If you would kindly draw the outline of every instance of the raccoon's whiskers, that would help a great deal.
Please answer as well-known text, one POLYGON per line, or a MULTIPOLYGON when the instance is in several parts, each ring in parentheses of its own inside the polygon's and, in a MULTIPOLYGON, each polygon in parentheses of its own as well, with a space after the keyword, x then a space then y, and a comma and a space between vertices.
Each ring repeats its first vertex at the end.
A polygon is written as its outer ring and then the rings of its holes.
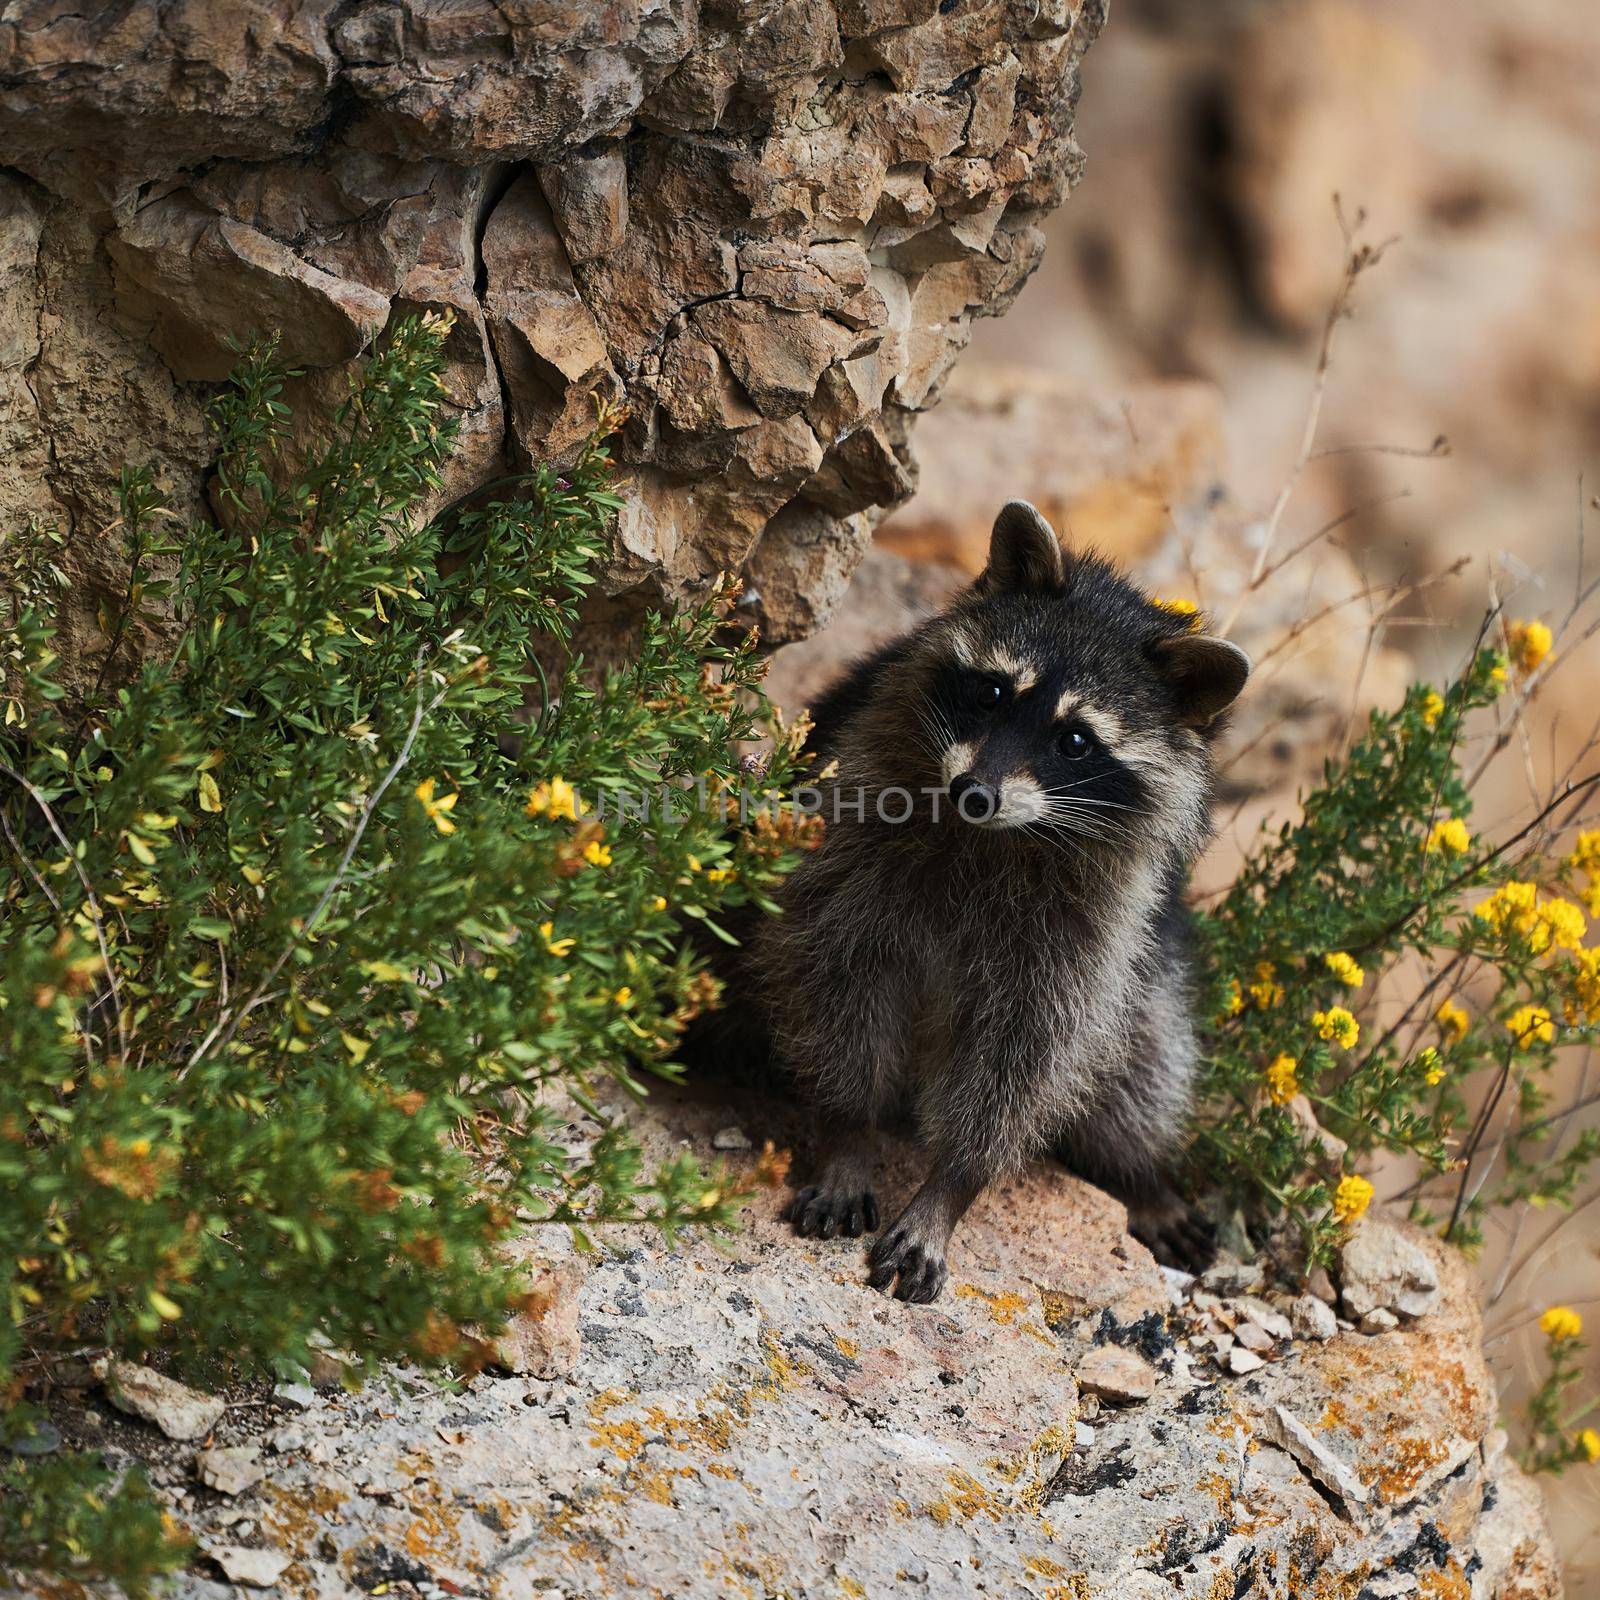
POLYGON ((1065 802, 1057 801, 1047 808, 1040 820, 1063 827, 1069 831, 1105 842, 1133 842, 1138 837, 1131 828, 1115 819, 1095 816, 1093 812, 1081 808, 1081 802, 1065 802))

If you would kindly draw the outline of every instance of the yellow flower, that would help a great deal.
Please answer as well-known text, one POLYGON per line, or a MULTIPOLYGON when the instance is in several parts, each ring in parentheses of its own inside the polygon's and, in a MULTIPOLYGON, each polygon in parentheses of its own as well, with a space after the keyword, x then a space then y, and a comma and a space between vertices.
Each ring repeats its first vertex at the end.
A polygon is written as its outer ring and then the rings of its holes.
POLYGON ((1540 1330, 1551 1340, 1575 1340, 1581 1335, 1583 1325, 1581 1316, 1570 1307, 1558 1305, 1547 1309, 1539 1319, 1540 1330))
POLYGON ((1525 675, 1533 673, 1549 654, 1553 643, 1551 629, 1541 621, 1519 621, 1512 625, 1508 638, 1510 660, 1520 674, 1525 675))
POLYGON ((627 1009, 633 1002, 633 992, 629 986, 624 985, 614 992, 612 998, 614 1003, 620 1008, 627 1009))
POLYGON ((1586 1428, 1578 1434, 1578 1444, 1590 1465, 1600 1460, 1600 1433, 1592 1428, 1586 1428))
POLYGON ((1446 1072, 1438 1050, 1430 1046, 1423 1049, 1418 1055, 1416 1065, 1423 1075, 1425 1083, 1430 1087, 1434 1087, 1443 1080, 1446 1072))
POLYGON ((1553 1042, 1555 1031, 1552 1018, 1548 1010, 1542 1006, 1530 1003, 1518 1008, 1507 1020, 1506 1027, 1518 1044, 1528 1044, 1534 1041, 1553 1042))
POLYGON ((1425 726, 1432 728, 1436 725, 1445 708, 1445 701, 1438 692, 1430 689, 1424 698, 1420 707, 1420 714, 1425 726))
POLYGON ((705 876, 708 881, 719 883, 729 881, 735 876, 735 870, 726 868, 713 868, 706 871, 705 876))
POLYGON ((667 902, 664 896, 656 895, 651 902, 651 909, 658 913, 667 911, 667 902))
POLYGON ((553 922, 545 921, 539 925, 539 932, 546 948, 549 953, 558 957, 563 957, 571 951, 575 944, 575 939, 569 937, 553 938, 554 931, 553 922))
POLYGON ((1600 947, 1576 950, 1572 974, 1572 994, 1565 1004, 1565 1015, 1568 1022, 1575 1025, 1580 1021, 1600 1022, 1600 947))
POLYGON ((1503 662, 1497 662, 1490 670, 1490 681, 1495 687, 1497 694, 1501 693, 1508 681, 1507 668, 1503 662))
POLYGON ((1475 908, 1474 914, 1499 934, 1511 930, 1525 937, 1531 936, 1537 924, 1536 912, 1537 890, 1534 883, 1513 880, 1501 886, 1475 908))
POLYGON ((1459 855, 1467 852, 1471 845, 1471 833, 1464 821, 1458 818, 1446 818, 1435 822, 1427 837, 1424 849, 1429 853, 1444 852, 1459 855))
POLYGON ((1583 871, 1592 875, 1600 873, 1600 829, 1581 831, 1575 842, 1573 850, 1566 859, 1566 865, 1574 871, 1583 871))
POLYGON ((1470 1018, 1465 1009, 1446 998, 1435 1011, 1434 1018, 1448 1044, 1458 1043, 1466 1034, 1470 1025, 1470 1018))
POLYGON ((1536 950, 1550 949, 1578 951, 1588 928, 1583 910, 1571 901, 1557 897, 1544 902, 1536 909, 1536 923, 1530 942, 1536 950))
POLYGON ((593 840, 585 846, 582 858, 592 866, 599 867, 609 866, 612 862, 612 851, 597 840, 593 840))
POLYGON ((1276 981, 1275 965, 1268 961, 1257 962, 1256 971, 1256 981, 1249 986, 1248 992, 1257 1009, 1266 1010, 1279 1005, 1285 996, 1283 986, 1276 981))
POLYGON ((435 799, 436 780, 430 776, 416 786, 414 793, 440 833, 447 835, 456 831, 457 825, 448 814, 455 806, 459 798, 457 791, 435 799))
POLYGON ((1279 1054, 1265 1069, 1264 1074, 1270 1099, 1274 1105, 1286 1105, 1300 1091, 1296 1075, 1298 1063, 1295 1058, 1286 1054, 1279 1054))
POLYGON ((1358 1022, 1350 1011, 1344 1007, 1334 1006, 1328 1010, 1315 1012, 1312 1021, 1321 1038, 1346 1049, 1352 1048, 1358 1041, 1360 1031, 1358 1022))
POLYGON ((547 781, 541 781, 530 793, 525 809, 526 814, 533 816, 547 815, 553 819, 575 820, 577 813, 577 795, 571 786, 561 777, 557 776, 547 781))
POLYGON ((1364 1178, 1352 1174, 1342 1178, 1334 1194, 1332 1205, 1333 1214, 1340 1222, 1348 1224, 1363 1215, 1368 1208, 1375 1193, 1373 1185, 1364 1178))
POLYGON ((1364 984, 1365 976, 1364 969, 1342 950, 1324 955, 1324 964, 1339 982, 1351 989, 1358 989, 1364 984))
POLYGON ((1180 598, 1158 598, 1151 601, 1157 608, 1175 617, 1188 619, 1191 631, 1197 630, 1201 624, 1200 610, 1196 602, 1190 599, 1180 598))

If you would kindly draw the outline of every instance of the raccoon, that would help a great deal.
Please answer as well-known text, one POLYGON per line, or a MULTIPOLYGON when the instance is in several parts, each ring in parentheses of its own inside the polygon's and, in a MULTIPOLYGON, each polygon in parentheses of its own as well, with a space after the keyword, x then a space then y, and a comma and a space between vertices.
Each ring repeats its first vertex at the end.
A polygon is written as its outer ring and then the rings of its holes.
POLYGON ((786 1212, 798 1234, 823 1238, 875 1231, 880 1223, 872 1176, 875 1129, 906 1102, 932 1159, 926 1183, 870 1248, 868 1283, 908 1301, 931 1302, 947 1281, 946 1246, 959 1220, 986 1185, 1045 1152, 1128 1203, 1131 1229, 1164 1263, 1199 1268, 1213 1253, 1208 1228, 1179 1197, 1169 1176, 1190 1101, 1195 1055, 1183 891, 1189 868, 1209 837, 1213 738, 1251 670, 1245 652, 1155 603, 1098 555, 1068 553, 1034 507, 1014 500, 998 514, 984 573, 946 612, 865 659, 819 707, 814 747, 837 763, 823 841, 786 883, 782 915, 759 928, 751 955, 776 1057, 814 1101, 819 1131, 818 1169, 786 1212))

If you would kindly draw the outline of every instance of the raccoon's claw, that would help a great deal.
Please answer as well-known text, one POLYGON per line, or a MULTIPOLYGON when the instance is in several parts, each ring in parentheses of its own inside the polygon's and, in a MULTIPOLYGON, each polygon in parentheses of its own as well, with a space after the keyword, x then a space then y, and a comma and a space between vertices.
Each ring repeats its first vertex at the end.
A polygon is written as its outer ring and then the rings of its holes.
POLYGON ((854 1238, 876 1229, 880 1220, 877 1203, 873 1192, 843 1193, 813 1186, 799 1190, 784 1214, 800 1236, 828 1239, 838 1236, 854 1238))
POLYGON ((931 1253, 896 1228, 878 1240, 870 1252, 868 1286, 884 1292, 894 1285, 894 1296, 903 1301, 925 1304, 934 1301, 943 1290, 949 1274, 944 1256, 931 1253))
POLYGON ((1129 1232, 1148 1248, 1159 1264, 1198 1275, 1211 1265, 1217 1253, 1216 1230, 1207 1217, 1173 1195, 1157 1205, 1129 1209, 1129 1232))

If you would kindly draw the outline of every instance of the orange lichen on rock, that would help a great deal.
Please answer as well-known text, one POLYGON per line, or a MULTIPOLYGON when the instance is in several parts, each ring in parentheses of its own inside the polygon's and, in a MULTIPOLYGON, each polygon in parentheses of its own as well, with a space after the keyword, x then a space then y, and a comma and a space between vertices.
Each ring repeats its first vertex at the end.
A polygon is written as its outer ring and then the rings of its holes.
POLYGON ((954 1292, 960 1298, 979 1301, 985 1305, 996 1322, 1002 1325, 1013 1325, 1021 1314, 1031 1309, 1035 1302, 1033 1298, 1010 1291, 989 1291, 970 1283, 962 1283, 955 1286, 954 1292))

